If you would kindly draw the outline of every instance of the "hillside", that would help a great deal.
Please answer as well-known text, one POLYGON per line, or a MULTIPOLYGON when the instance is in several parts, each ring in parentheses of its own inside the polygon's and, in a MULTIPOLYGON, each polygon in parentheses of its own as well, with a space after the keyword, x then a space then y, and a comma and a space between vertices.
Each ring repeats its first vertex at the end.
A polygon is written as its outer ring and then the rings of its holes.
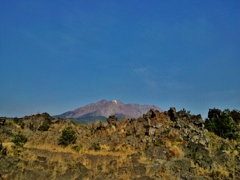
MULTIPOLYGON (((220 179, 240 179, 240 146, 239 141, 235 140, 224 139, 205 129, 205 124, 200 115, 192 115, 184 110, 178 111, 171 107, 168 111, 162 112, 152 109, 138 118, 125 118, 119 121, 115 116, 111 116, 104 122, 99 121, 85 125, 76 123, 58 118, 53 118, 46 113, 12 119, 8 118, 0 118, 0 179, 21 179, 25 180, 33 179, 48 180, 57 179, 92 180, 113 179, 126 180, 130 179, 139 180, 172 180, 185 179, 189 180, 220 179)), ((216 119, 219 115, 219 111, 213 110, 208 114, 216 119)))
POLYGON ((159 107, 151 105, 128 104, 125 104, 120 101, 116 100, 109 101, 105 100, 102 100, 96 103, 92 103, 74 110, 63 113, 64 114, 53 116, 56 117, 67 119, 73 119, 80 123, 94 122, 94 121, 98 120, 102 120, 102 121, 106 120, 109 116, 115 116, 119 119, 121 119, 125 117, 128 118, 137 118, 141 116, 152 108, 157 110, 162 111, 159 107))

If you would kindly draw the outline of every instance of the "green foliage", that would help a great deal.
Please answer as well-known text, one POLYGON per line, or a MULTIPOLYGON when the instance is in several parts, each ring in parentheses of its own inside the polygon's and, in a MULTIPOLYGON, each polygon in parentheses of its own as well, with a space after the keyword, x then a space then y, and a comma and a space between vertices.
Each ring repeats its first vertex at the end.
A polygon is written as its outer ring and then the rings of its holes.
POLYGON ((90 149, 92 149, 96 151, 102 150, 101 149, 100 144, 96 142, 94 143, 93 143, 90 149))
POLYGON ((90 130, 91 129, 87 130, 86 136, 89 137, 92 135, 92 131, 90 130))
POLYGON ((82 144, 80 144, 72 146, 73 147, 71 148, 77 152, 79 152, 82 148, 82 144))
POLYGON ((40 131, 48 131, 48 130, 50 126, 48 122, 49 121, 44 121, 42 125, 37 129, 40 131))
POLYGON ((17 146, 21 146, 22 147, 27 141, 27 139, 24 135, 20 134, 16 134, 14 137, 13 141, 12 142, 17 146))
POLYGON ((167 129, 163 131, 162 134, 166 135, 169 134, 170 130, 171 129, 167 129))
POLYGON ((127 136, 131 136, 132 135, 131 131, 127 130, 126 135, 127 136))
POLYGON ((239 136, 237 132, 237 126, 235 122, 231 116, 230 115, 230 111, 229 109, 225 109, 220 115, 219 117, 213 117, 209 119, 206 120, 205 125, 207 129, 211 132, 213 132, 217 135, 224 138, 235 139, 239 138, 239 136))
POLYGON ((238 124, 240 124, 240 111, 239 111, 235 109, 231 111, 230 114, 234 121, 238 124))
POLYGON ((188 111, 184 108, 181 110, 183 113, 190 114, 191 111, 188 111))
POLYGON ((20 125, 23 130, 25 124, 24 124, 22 119, 20 118, 15 117, 14 119, 13 117, 13 122, 16 124, 20 125))
POLYGON ((69 144, 73 144, 75 143, 77 138, 75 130, 70 126, 66 127, 62 132, 62 135, 61 136, 58 140, 58 144, 64 146, 68 146, 69 144))
POLYGON ((14 123, 18 124, 19 123, 19 119, 16 117, 14 118, 13 119, 14 123))
POLYGON ((163 144, 164 143, 160 140, 159 140, 155 142, 154 145, 155 146, 162 146, 163 144))

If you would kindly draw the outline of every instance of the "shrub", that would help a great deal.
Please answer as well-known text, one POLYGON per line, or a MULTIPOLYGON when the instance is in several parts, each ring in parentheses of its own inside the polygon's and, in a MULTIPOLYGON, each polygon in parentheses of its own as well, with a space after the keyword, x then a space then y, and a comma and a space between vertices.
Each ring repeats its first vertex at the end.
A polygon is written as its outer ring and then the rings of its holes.
POLYGON ((50 126, 48 122, 49 121, 44 121, 42 125, 37 129, 40 131, 48 131, 48 130, 50 126))
POLYGON ((19 119, 16 117, 14 118, 13 119, 14 123, 18 124, 19 123, 19 119))
POLYGON ((92 131, 91 130, 87 130, 86 136, 89 137, 92 135, 92 131))
MULTIPOLYGON (((223 112, 219 111, 217 112, 220 112, 216 116, 209 111, 209 114, 211 114, 205 123, 206 128, 211 132, 213 132, 217 135, 224 138, 235 139, 239 138, 239 136, 237 132, 237 127, 236 123, 233 119, 230 114, 230 110, 229 109, 225 109, 223 112)), ((216 111, 216 109, 215 109, 211 111, 216 111)))
POLYGON ((240 122, 240 111, 239 111, 235 109, 231 111, 230 114, 230 115, 237 124, 239 124, 240 122))
POLYGON ((22 147, 27 141, 27 139, 24 135, 20 134, 16 134, 14 137, 13 141, 12 142, 17 146, 21 146, 22 147))
POLYGON ((131 136, 133 134, 128 130, 127 129, 126 136, 131 136))
POLYGON ((175 146, 174 146, 170 148, 168 153, 168 157, 172 157, 181 158, 183 157, 183 153, 181 149, 179 147, 175 146))
POLYGON ((184 108, 180 111, 186 114, 190 114, 191 112, 192 111, 188 111, 184 108))
POLYGON ((76 133, 72 127, 70 126, 68 127, 67 127, 62 131, 62 135, 61 136, 58 140, 58 144, 60 145, 67 146, 70 144, 74 144, 75 143, 77 138, 76 133))
POLYGON ((71 148, 77 152, 79 152, 82 148, 82 144, 80 144, 72 146, 73 147, 71 148))
POLYGON ((95 142, 96 143, 93 143, 90 149, 92 149, 96 151, 99 151, 101 149, 100 144, 95 142))

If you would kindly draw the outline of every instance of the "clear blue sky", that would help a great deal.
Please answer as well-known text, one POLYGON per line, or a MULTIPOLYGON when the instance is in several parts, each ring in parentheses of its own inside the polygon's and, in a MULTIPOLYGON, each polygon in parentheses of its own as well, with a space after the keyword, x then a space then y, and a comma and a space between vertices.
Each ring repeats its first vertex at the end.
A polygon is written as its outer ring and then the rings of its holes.
POLYGON ((152 0, 121 0, 71 1, 51 0, 32 1, 22 0, 0 0, 0 116, 19 117, 36 113, 48 112, 52 115, 60 114, 84 105, 104 99, 110 100, 117 99, 125 103, 154 104, 166 110, 173 106, 178 110, 185 108, 195 114, 201 114, 205 118, 209 108, 227 108, 240 110, 240 0, 183 1, 175 0, 166 1, 152 0))

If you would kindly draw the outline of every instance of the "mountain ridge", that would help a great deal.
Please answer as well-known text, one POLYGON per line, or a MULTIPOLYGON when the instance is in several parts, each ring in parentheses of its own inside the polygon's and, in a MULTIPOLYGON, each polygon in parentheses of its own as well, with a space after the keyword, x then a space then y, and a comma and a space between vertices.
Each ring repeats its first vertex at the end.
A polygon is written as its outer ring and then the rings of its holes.
POLYGON ((74 109, 76 110, 68 111, 59 115, 55 115, 54 117, 56 117, 68 119, 74 119, 79 121, 83 121, 83 120, 87 122, 91 121, 100 120, 106 120, 109 116, 113 116, 113 115, 119 118, 120 119, 124 117, 129 118, 137 118, 145 113, 151 109, 155 109, 160 111, 164 111, 162 109, 154 105, 142 105, 134 103, 125 104, 118 100, 112 100, 110 101, 103 99, 100 101, 95 103, 91 103, 81 107, 74 109), (89 117, 89 121, 88 120, 89 117))

